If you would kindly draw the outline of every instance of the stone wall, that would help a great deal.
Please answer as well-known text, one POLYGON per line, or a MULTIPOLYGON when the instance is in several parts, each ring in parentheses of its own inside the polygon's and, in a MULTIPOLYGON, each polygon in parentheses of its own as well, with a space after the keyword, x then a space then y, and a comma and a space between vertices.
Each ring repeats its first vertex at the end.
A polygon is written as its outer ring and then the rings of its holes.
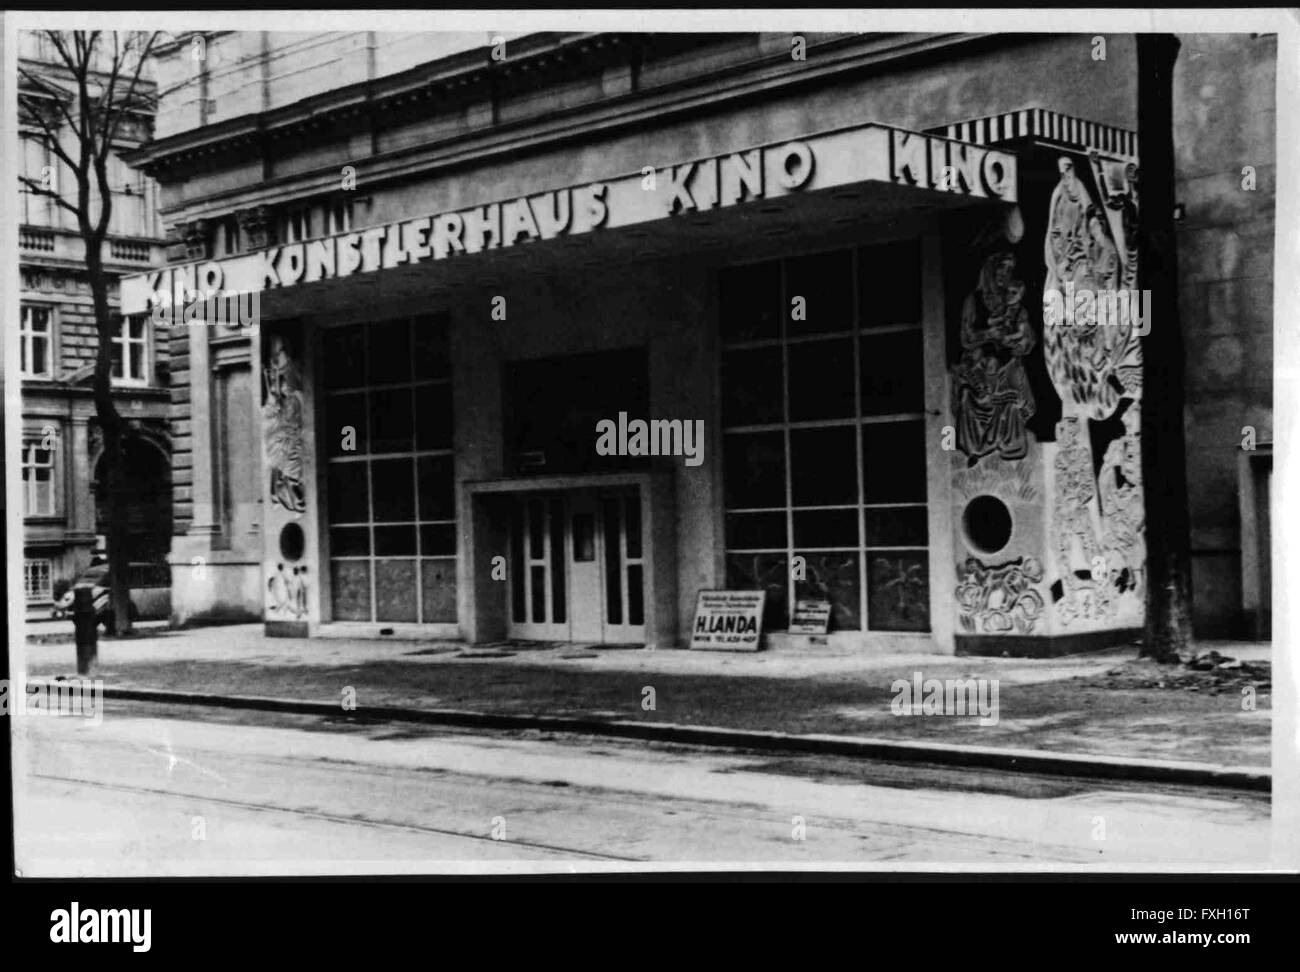
POLYGON ((1200 636, 1242 635, 1238 474, 1244 426, 1254 427, 1259 443, 1272 441, 1273 307, 1273 248, 1276 171, 1275 139, 1276 35, 1233 35, 1184 35, 1175 71, 1175 148, 1178 171, 1177 199, 1186 209, 1177 233, 1180 286, 1179 309, 1186 343, 1187 397, 1185 412, 1196 630, 1200 636), (1255 189, 1246 189, 1245 166, 1254 167, 1255 189))

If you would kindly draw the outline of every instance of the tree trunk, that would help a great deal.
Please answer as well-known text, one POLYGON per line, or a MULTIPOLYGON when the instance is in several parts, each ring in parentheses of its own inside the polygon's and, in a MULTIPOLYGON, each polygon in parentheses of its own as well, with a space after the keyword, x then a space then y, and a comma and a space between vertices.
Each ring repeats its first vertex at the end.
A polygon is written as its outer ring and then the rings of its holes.
POLYGON ((124 424, 112 395, 111 354, 117 325, 108 300, 108 281, 103 269, 101 249, 88 243, 86 261, 98 333, 98 344, 93 389, 97 415, 103 435, 104 482, 101 496, 105 504, 106 537, 109 571, 112 633, 118 635, 129 634, 132 628, 129 586, 129 534, 126 523, 125 468, 123 445, 124 424))
POLYGON ((1139 656, 1175 664, 1189 647, 1192 631, 1189 524, 1184 419, 1185 385, 1185 354, 1178 309, 1177 257, 1173 215, 1175 200, 1175 163, 1173 143, 1173 71, 1180 44, 1172 34, 1137 34, 1138 141, 1141 171, 1139 288, 1149 291, 1150 329, 1143 339, 1143 381, 1141 425, 1142 468, 1145 491, 1147 574, 1145 635, 1139 656))

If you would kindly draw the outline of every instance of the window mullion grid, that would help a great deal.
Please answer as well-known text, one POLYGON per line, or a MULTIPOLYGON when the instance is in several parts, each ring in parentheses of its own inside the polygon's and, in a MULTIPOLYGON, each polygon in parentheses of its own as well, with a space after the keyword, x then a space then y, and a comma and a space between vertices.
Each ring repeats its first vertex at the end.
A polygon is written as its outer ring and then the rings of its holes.
POLYGON ((625 501, 621 498, 617 498, 612 501, 615 507, 619 549, 618 566, 624 611, 623 616, 624 625, 631 625, 631 611, 630 588, 627 551, 628 544, 627 530, 628 526, 625 501))
POLYGON ((531 547, 532 525, 532 508, 526 496, 519 503, 519 513, 521 521, 522 537, 522 555, 519 569, 523 571, 523 621, 527 624, 533 624, 532 613, 533 596, 532 587, 532 556, 531 547))
POLYGON ((553 562, 551 517, 553 512, 548 498, 544 496, 540 499, 541 506, 542 538, 541 562, 543 581, 543 623, 549 625, 556 623, 553 612, 554 590, 555 583, 551 566, 553 562))
MULTIPOLYGON (((366 438, 367 456, 365 461, 368 497, 367 526, 369 540, 368 545, 368 556, 370 596, 369 612, 370 622, 377 621, 377 559, 375 529, 375 496, 373 470, 373 425, 370 414, 371 404, 371 396, 368 390, 363 396, 364 421, 366 422, 366 438)), ((363 374, 368 377, 370 373, 369 365, 370 343, 367 338, 362 351, 363 374)))
POLYGON ((420 506, 419 473, 419 462, 415 454, 419 439, 419 413, 416 403, 414 380, 415 357, 414 338, 414 321, 408 318, 407 324, 408 348, 410 356, 410 390, 412 441, 410 442, 414 513, 415 549, 416 619, 418 623, 424 623, 425 619, 423 600, 423 575, 424 563, 422 545, 421 519, 423 512, 420 506))
POLYGON ((852 341, 854 384, 855 416, 854 431, 858 489, 858 531, 860 630, 864 635, 869 629, 869 599, 867 594, 870 566, 866 552, 865 481, 861 388, 862 321, 861 300, 862 283, 861 278, 862 258, 860 249, 854 248, 852 262, 854 337, 852 341))
POLYGON ((788 321, 789 306, 787 261, 781 259, 779 266, 781 304, 779 318, 781 323, 782 373, 782 406, 785 494, 785 511, 787 531, 786 556, 783 573, 787 591, 787 612, 786 627, 788 631, 790 615, 793 611, 797 592, 792 567, 795 548, 793 513, 790 413, 788 321))

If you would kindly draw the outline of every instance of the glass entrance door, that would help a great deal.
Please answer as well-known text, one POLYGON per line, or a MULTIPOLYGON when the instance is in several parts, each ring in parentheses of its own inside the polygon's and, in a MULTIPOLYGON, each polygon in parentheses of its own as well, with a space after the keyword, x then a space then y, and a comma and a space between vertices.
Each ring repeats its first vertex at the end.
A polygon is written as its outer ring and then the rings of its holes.
POLYGON ((578 642, 604 642, 604 608, 602 594, 602 560, 600 553, 604 539, 597 521, 598 506, 590 494, 578 494, 569 499, 571 605, 572 609, 571 640, 578 642))
POLYGON ((645 643, 642 517, 639 496, 576 491, 570 494, 519 498, 512 504, 510 581, 511 589, 509 636, 518 639, 630 644, 645 643))
POLYGON ((605 495, 598 498, 598 529, 603 580, 603 641, 610 643, 645 643, 644 596, 644 575, 642 522, 639 497, 634 493, 629 495, 605 495))
POLYGON ((511 553, 508 571, 511 587, 509 637, 526 640, 569 640, 569 630, 566 563, 569 544, 566 528, 567 516, 563 499, 555 496, 534 496, 518 499, 512 504, 511 525, 511 553))

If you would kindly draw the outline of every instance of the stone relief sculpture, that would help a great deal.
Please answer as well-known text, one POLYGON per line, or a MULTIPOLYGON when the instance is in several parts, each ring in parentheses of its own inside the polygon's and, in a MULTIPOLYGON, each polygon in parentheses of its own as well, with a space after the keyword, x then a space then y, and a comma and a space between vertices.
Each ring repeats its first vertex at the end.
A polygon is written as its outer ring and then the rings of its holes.
POLYGON ((1064 596, 1058 603, 1058 615, 1065 624, 1079 617, 1107 617, 1110 608, 1109 588, 1096 582, 1093 575, 1095 567, 1102 562, 1101 549, 1092 517, 1092 505, 1096 492, 1088 443, 1081 436, 1081 418, 1071 416, 1061 419, 1056 428, 1058 450, 1055 459, 1054 552, 1064 596))
POLYGON ((963 302, 960 329, 961 357, 951 371, 956 450, 953 468, 953 495, 970 503, 983 494, 1002 500, 1015 519, 1030 504, 1050 527, 1040 549, 1033 528, 1017 533, 1020 557, 991 564, 983 560, 986 543, 964 536, 970 556, 957 558, 958 629, 971 634, 1024 635, 1043 631, 1049 602, 1062 629, 1140 623, 1146 579, 1143 498, 1140 446, 1141 336, 1149 325, 1149 306, 1137 296, 1138 248, 1137 168, 1101 159, 1095 152, 1078 171, 1070 157, 1058 160, 1059 178, 1050 196, 1043 246, 1045 265, 1042 344, 1045 368, 1062 405, 1054 442, 1031 440, 1028 425, 1040 408, 1028 379, 1026 360, 1036 341, 1014 257, 992 229, 979 238, 981 247, 994 247, 981 266, 978 282, 963 302), (1025 460, 1043 451, 1044 467, 1025 460))
POLYGON ((1137 293, 1138 249, 1137 168, 1104 162, 1094 153, 1089 158, 1095 198, 1069 159, 1059 159, 1060 179, 1051 196, 1044 252, 1046 267, 1043 346, 1046 368, 1062 401, 1062 418, 1057 427, 1051 545, 1058 579, 1054 589, 1058 619, 1064 626, 1080 621, 1115 623, 1122 613, 1140 618, 1145 571, 1144 517, 1140 451, 1141 333, 1150 323, 1138 317, 1145 305, 1137 293), (1121 414, 1124 433, 1095 447, 1104 451, 1098 475, 1093 460, 1094 423, 1111 419, 1121 414))
POLYGON ((1060 179, 1051 197, 1045 247, 1046 278, 1044 289, 1044 352, 1047 368, 1067 414, 1079 414, 1098 421, 1112 416, 1122 396, 1137 400, 1141 394, 1141 348, 1137 325, 1133 317, 1137 266, 1136 201, 1130 193, 1112 192, 1100 160, 1094 156, 1094 169, 1103 193, 1104 209, 1095 205, 1069 159, 1059 160, 1060 179), (1096 302, 1075 300, 1082 291, 1103 299, 1115 294, 1116 321, 1099 323, 1096 302), (1113 235, 1115 228, 1125 235, 1118 246, 1113 235), (1051 291, 1059 296, 1059 302, 1048 301, 1051 291), (1073 323, 1064 309, 1071 306, 1073 323))
POLYGON ((295 566, 286 572, 284 563, 279 563, 275 572, 268 580, 268 610, 274 613, 284 614, 296 619, 304 618, 308 615, 306 576, 307 566, 295 566))
POLYGON ((1040 493, 1034 481, 1031 465, 1023 462, 1007 462, 993 455, 975 466, 955 469, 953 476, 953 487, 957 496, 965 502, 984 494, 993 494, 1009 503, 1033 503, 1038 501, 1040 493))
POLYGON ((1044 608, 1044 599, 1033 585, 1044 578, 1043 566, 1037 558, 1021 557, 1000 565, 989 566, 970 556, 958 569, 958 584, 955 591, 959 622, 966 633, 998 633, 1031 634, 1044 608))
POLYGON ((302 447, 304 404, 301 374, 283 335, 273 333, 269 339, 269 353, 263 363, 263 413, 270 502, 294 513, 306 511, 306 499, 303 478, 302 447))
POLYGON ((1144 534, 1145 516, 1139 431, 1140 427, 1140 405, 1133 402, 1123 414, 1124 435, 1110 443, 1103 457, 1098 482, 1098 491, 1102 522, 1102 543, 1107 561, 1107 577, 1113 581, 1120 592, 1132 590, 1141 595, 1144 589, 1146 552, 1144 534))
POLYGON ((1015 257, 1005 250, 987 257, 976 290, 967 296, 963 306, 961 325, 962 358, 953 370, 953 396, 956 421, 956 443, 972 467, 983 457, 995 454, 1005 460, 1021 460, 1029 451, 1026 424, 1037 408, 1021 361, 1034 345, 1035 339, 1024 302, 1026 287, 1015 275, 1015 257))
MULTIPOLYGON (((1039 498, 1031 468, 1024 461, 1031 451, 1028 424, 1038 410, 1024 361, 1037 344, 1026 301, 1027 286, 1018 276, 1016 258, 1006 245, 1019 239, 1000 223, 983 231, 972 244, 981 250, 993 249, 981 264, 976 285, 963 299, 960 324, 961 359, 951 368, 956 454, 953 469, 953 491, 968 501, 985 494, 1002 499, 1014 525, 1013 507, 1039 498)), ((1045 578, 1041 559, 1026 555, 991 566, 974 555, 958 560, 956 596, 959 629, 970 634, 1028 635, 1036 631, 1046 603, 1045 593, 1034 586, 1045 578)), ((966 543, 983 550, 981 543, 967 535, 966 543)))
POLYGON ((305 392, 297 355, 302 332, 291 324, 265 332, 262 350, 262 404, 264 460, 268 478, 264 528, 265 543, 266 618, 287 621, 302 621, 308 617, 310 594, 306 565, 299 563, 306 543, 302 523, 307 504, 304 471, 304 442, 305 392))

